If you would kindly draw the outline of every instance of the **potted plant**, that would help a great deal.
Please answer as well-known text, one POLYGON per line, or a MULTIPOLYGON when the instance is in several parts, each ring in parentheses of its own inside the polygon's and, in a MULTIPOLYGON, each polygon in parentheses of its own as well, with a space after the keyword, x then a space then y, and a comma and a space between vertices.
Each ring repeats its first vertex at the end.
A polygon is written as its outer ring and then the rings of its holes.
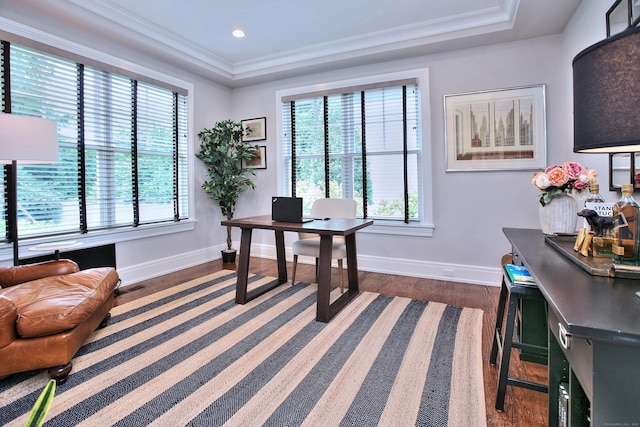
MULTIPOLYGON (((205 128, 198 135, 201 141, 200 150, 196 156, 206 164, 209 179, 202 184, 203 190, 220 206, 222 215, 230 221, 233 217, 239 195, 248 188, 255 189, 255 185, 248 174, 255 175, 253 169, 246 166, 248 162, 259 155, 259 147, 242 140, 243 128, 241 123, 228 120, 215 123, 210 129, 205 128)), ((227 249, 222 251, 223 262, 235 262, 236 250, 231 248, 231 227, 227 226, 227 249)))

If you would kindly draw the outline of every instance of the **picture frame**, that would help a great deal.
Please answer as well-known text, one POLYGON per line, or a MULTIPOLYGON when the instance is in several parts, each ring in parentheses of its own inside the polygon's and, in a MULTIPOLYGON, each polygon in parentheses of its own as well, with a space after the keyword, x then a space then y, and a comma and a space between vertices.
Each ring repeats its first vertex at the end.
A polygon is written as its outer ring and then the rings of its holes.
POLYGON ((255 158, 248 162, 244 162, 244 167, 255 169, 267 169, 267 161, 266 146, 262 145, 263 146, 257 146, 259 151, 259 156, 255 158))
POLYGON ((243 120, 241 122, 243 130, 242 141, 250 142, 251 141, 257 141, 266 140, 266 120, 265 116, 260 118, 256 118, 243 120))
POLYGON ((609 153, 609 191, 621 191, 622 184, 632 183, 635 191, 640 189, 640 152, 627 152, 623 153, 609 153))
POLYGON ((631 26, 634 18, 632 17, 633 7, 632 2, 636 0, 615 0, 614 2, 605 15, 606 23, 606 38, 610 37, 623 31, 631 26))
POLYGON ((630 9, 630 14, 631 26, 633 27, 637 27, 640 23, 640 1, 636 0, 628 0, 631 2, 629 7, 630 9))
POLYGON ((529 170, 537 170, 546 168, 546 133, 545 84, 449 95, 444 95, 445 123, 445 152, 447 172, 474 171, 529 170))

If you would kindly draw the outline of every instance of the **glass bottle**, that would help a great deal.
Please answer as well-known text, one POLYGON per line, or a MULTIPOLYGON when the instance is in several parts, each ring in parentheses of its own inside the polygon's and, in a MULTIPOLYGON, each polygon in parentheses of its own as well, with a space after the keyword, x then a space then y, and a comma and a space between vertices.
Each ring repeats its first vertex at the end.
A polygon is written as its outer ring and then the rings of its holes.
POLYGON ((606 203, 606 202, 599 192, 599 184, 595 183, 597 184, 593 184, 589 185, 590 193, 588 196, 585 201, 585 207, 587 207, 587 203, 606 203))
MULTIPOLYGON (((585 218, 585 228, 590 231, 594 232, 592 239, 592 255, 595 257, 599 257, 612 258, 612 229, 603 227, 595 229, 595 230, 590 227, 589 221, 585 218)), ((589 185, 590 193, 585 202, 585 208, 595 211, 600 217, 606 216, 611 218, 612 212, 612 204, 607 204, 603 197, 599 194, 599 186, 597 183, 589 185)))
POLYGON ((638 215, 640 211, 640 207, 633 197, 633 184, 622 184, 622 197, 613 207, 613 219, 614 225, 613 229, 612 254, 613 261, 617 263, 631 264, 638 265, 638 215))

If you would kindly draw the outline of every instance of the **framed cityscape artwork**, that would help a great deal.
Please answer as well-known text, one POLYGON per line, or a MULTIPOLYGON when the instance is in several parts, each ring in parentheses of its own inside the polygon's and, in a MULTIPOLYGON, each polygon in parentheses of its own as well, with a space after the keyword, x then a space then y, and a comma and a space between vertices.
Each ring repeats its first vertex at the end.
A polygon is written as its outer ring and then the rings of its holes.
POLYGON ((445 120, 446 172, 504 170, 537 170, 546 167, 545 85, 530 86, 450 95, 444 95, 445 120))

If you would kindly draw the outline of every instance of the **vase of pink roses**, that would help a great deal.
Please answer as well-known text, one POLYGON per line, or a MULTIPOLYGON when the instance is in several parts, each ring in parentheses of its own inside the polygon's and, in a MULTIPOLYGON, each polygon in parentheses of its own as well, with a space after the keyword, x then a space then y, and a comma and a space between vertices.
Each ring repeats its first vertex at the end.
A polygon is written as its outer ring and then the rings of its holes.
POLYGON ((570 234, 576 232, 578 205, 577 199, 581 193, 591 185, 597 182, 597 172, 593 169, 584 168, 579 162, 566 162, 561 165, 550 166, 543 171, 535 173, 532 179, 532 184, 542 191, 539 200, 539 214, 541 227, 544 234, 553 235, 560 233, 566 233, 570 234))

